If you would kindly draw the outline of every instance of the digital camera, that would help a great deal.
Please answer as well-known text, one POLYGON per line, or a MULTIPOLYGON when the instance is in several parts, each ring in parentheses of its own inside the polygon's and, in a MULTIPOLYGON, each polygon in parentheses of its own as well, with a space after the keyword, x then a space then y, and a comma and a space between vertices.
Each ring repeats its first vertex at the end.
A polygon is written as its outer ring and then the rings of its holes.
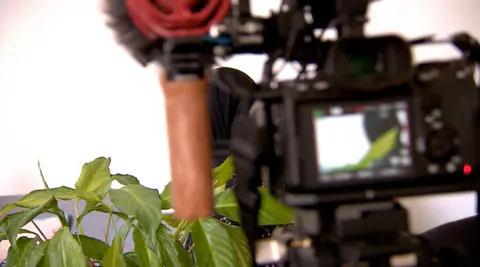
POLYGON ((473 166, 477 166, 479 162, 477 135, 479 123, 478 118, 479 96, 474 77, 474 66, 462 59, 442 62, 430 62, 413 66, 409 44, 396 36, 338 41, 330 48, 322 75, 317 74, 315 78, 286 82, 278 84, 285 96, 279 108, 281 117, 279 126, 280 140, 286 140, 280 147, 286 162, 282 177, 288 192, 286 202, 292 205, 307 205, 325 201, 329 202, 339 199, 343 201, 376 198, 387 198, 431 192, 448 191, 453 187, 471 186, 475 181, 469 176, 473 166))

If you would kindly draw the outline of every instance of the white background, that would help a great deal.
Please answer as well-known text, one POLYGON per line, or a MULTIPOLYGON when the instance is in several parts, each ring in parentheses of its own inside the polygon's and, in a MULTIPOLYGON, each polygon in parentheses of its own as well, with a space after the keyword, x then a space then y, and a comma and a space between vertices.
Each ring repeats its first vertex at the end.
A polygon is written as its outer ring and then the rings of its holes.
MULTIPOLYGON (((138 66, 120 47, 116 46, 99 13, 97 0, 0 0, 0 194, 19 194, 41 187, 35 161, 41 160, 48 182, 53 186, 65 185, 72 186, 78 175, 82 163, 99 156, 109 156, 113 158, 112 171, 135 174, 147 186, 161 188, 169 181, 169 174, 162 97, 153 73, 138 66)), ((370 14, 373 19, 368 28, 368 32, 401 32, 410 38, 427 33, 437 33, 443 36, 458 30, 467 30, 480 37, 479 18, 480 2, 476 0, 385 0, 372 6, 370 14)), ((412 212, 414 230, 419 231, 447 221, 464 217, 473 214, 473 198, 471 194, 412 200, 406 201, 412 212)), ((242 56, 233 59, 226 64, 239 68, 258 80, 264 58, 259 56, 242 56)), ((417 59, 455 56, 451 47, 431 47, 418 50, 417 59)), ((253 1, 254 10, 259 14, 268 14, 269 9, 278 7, 279 0, 253 1)), ((283 78, 292 77, 293 71, 289 67, 281 74, 283 78)))

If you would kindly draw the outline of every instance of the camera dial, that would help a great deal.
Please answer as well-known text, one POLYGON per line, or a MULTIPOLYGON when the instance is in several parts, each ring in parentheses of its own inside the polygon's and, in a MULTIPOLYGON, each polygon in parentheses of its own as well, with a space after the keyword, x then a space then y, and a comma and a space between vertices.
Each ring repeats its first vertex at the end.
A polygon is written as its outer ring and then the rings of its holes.
POLYGON ((437 128, 433 128, 427 133, 426 138, 426 156, 430 161, 437 162, 444 162, 449 161, 452 156, 456 154, 458 148, 456 142, 457 137, 455 131, 448 127, 441 127, 437 128))

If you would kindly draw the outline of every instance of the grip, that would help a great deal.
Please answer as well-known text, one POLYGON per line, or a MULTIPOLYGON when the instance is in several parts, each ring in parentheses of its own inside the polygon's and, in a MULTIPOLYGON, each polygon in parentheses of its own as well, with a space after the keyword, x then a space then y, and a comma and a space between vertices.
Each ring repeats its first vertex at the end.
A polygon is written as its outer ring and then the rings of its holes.
POLYGON ((166 113, 167 131, 169 146, 171 174, 172 205, 174 210, 174 217, 178 220, 193 220, 212 216, 213 212, 212 167, 212 139, 209 104, 209 87, 207 78, 200 79, 168 80, 165 75, 160 75, 160 83, 164 93, 166 113))

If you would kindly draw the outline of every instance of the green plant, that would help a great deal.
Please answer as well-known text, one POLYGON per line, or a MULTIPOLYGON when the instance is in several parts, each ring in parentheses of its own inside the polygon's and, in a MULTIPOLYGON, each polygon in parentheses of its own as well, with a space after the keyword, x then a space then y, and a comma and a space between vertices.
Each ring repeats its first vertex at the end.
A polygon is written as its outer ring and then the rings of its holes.
MULTIPOLYGON (((7 266, 24 267, 44 267, 48 266, 63 267, 84 267, 96 265, 107 267, 193 267, 192 255, 199 267, 240 267, 249 266, 250 259, 247 242, 241 228, 228 225, 211 218, 194 221, 176 221, 172 215, 163 214, 162 210, 171 208, 169 183, 160 196, 157 190, 142 186, 137 178, 131 175, 111 174, 109 169, 111 158, 100 157, 84 165, 74 188, 63 187, 49 188, 33 191, 15 203, 4 206, 0 211, 0 216, 19 208, 21 209, 0 219, 0 240, 8 240, 11 244, 7 259, 7 266), (29 237, 18 235, 27 232, 21 228, 43 212, 57 215, 64 226, 48 241, 40 235, 29 237), (83 230, 82 221, 84 217, 93 212, 99 212, 109 214, 104 240, 87 236, 83 230), (76 200, 76 228, 70 232, 64 211, 57 205, 60 200, 76 200), (125 252, 122 246, 131 231, 134 245, 134 251, 125 252), (182 245, 190 233, 195 247, 189 251, 182 245), (111 189, 113 180, 123 185, 120 189, 111 189), (124 221, 121 227, 116 226, 114 216, 124 221), (80 202, 86 203, 84 209, 80 212, 77 207, 80 202), (176 228, 173 233, 166 225, 176 228)), ((238 206, 232 190, 224 188, 226 183, 232 176, 234 171, 231 157, 213 171, 214 177, 213 187, 216 196, 215 209, 227 218, 238 221, 238 206)), ((266 191, 261 189, 264 204, 260 213, 260 224, 267 225, 286 224, 291 223, 293 216, 292 210, 278 203, 266 191)))

